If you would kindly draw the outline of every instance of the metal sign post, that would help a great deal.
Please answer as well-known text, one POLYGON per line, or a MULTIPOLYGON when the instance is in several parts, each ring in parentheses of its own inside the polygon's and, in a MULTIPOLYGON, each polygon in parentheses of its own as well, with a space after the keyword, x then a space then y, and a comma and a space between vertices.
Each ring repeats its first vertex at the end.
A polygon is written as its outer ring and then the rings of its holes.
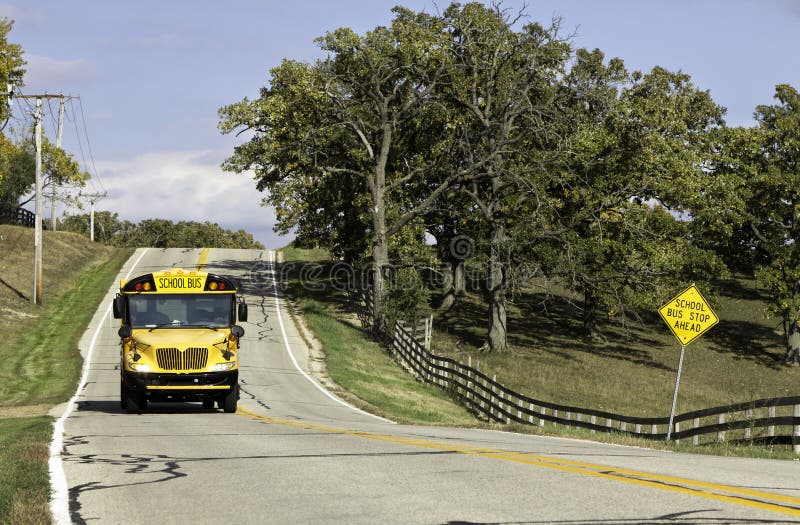
POLYGON ((708 303, 693 283, 670 301, 659 309, 660 315, 681 345, 681 349, 666 439, 670 441, 673 431, 673 425, 682 368, 686 346, 719 322, 719 318, 713 311, 708 303))
POLYGON ((673 423, 676 407, 679 387, 682 368, 683 360, 684 360, 685 346, 682 345, 681 348, 675 384, 674 392, 670 414, 669 423, 668 427, 666 440, 670 441, 673 427, 673 423))

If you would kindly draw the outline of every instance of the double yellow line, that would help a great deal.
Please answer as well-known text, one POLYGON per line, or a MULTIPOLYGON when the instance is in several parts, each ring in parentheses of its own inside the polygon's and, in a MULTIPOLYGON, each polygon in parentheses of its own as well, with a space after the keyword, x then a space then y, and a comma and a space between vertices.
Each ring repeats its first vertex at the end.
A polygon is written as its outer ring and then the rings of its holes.
POLYGON ((303 422, 259 415, 239 407, 237 414, 253 420, 334 434, 346 435, 361 438, 477 456, 547 468, 617 481, 755 508, 793 516, 800 516, 800 498, 731 486, 602 465, 524 453, 468 446, 413 438, 350 430, 303 422))
POLYGON ((211 248, 203 248, 198 259, 196 270, 199 271, 203 270, 207 262, 208 256, 209 258, 211 248))

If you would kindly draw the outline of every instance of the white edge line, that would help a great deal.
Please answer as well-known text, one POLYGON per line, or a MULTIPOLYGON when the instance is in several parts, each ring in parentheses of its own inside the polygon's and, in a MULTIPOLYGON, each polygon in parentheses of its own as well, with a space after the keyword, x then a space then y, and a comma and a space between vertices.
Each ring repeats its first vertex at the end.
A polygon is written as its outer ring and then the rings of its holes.
POLYGON ((283 323, 278 293, 278 285, 276 277, 275 258, 277 253, 273 250, 268 250, 268 260, 271 269, 273 280, 273 287, 275 300, 276 312, 286 351, 296 369, 318 389, 331 399, 357 412, 380 420, 384 422, 395 424, 393 421, 370 413, 358 408, 335 396, 321 385, 301 368, 298 363, 291 350, 283 323))
MULTIPOLYGON (((86 385, 93 352, 99 334, 111 309, 110 304, 100 318, 90 342, 84 361, 80 381, 75 393, 68 402, 62 415, 55 421, 52 440, 50 445, 48 465, 51 489, 50 509, 54 522, 59 525, 72 523, 69 511, 68 486, 64 469, 62 456, 64 427, 67 418, 71 415, 77 398, 86 385)), ((145 248, 130 268, 124 278, 128 278, 133 270, 149 248, 145 248)), ((117 285, 112 284, 112 289, 117 285)))

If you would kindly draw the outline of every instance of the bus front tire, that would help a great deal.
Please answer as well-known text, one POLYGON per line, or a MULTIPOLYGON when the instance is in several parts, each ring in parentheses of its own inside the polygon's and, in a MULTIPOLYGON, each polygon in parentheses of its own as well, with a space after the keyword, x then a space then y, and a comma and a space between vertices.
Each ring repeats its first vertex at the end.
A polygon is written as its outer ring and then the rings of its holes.
POLYGON ((144 394, 128 390, 123 387, 123 399, 122 403, 125 409, 130 413, 141 413, 147 406, 147 400, 144 394))
POLYGON ((237 409, 237 405, 239 394, 239 389, 238 384, 233 388, 226 394, 222 400, 222 407, 225 413, 235 413, 237 409))
POLYGON ((126 410, 128 409, 128 393, 123 382, 121 380, 120 387, 120 403, 121 409, 126 410))

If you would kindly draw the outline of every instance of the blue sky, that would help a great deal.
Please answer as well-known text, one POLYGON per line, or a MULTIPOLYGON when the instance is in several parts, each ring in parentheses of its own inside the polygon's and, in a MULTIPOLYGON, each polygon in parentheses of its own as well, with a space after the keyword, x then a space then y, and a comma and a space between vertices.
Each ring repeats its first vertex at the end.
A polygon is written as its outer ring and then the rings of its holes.
MULTIPOLYGON (((218 107, 252 96, 267 82, 269 69, 285 58, 311 61, 320 55, 313 39, 337 27, 348 26, 361 33, 389 22, 393 4, 430 12, 448 5, 423 0, 393 1, 309 1, 233 0, 229 2, 191 0, 119 2, 94 0, 78 2, 29 0, 0 3, 0 15, 16 20, 8 40, 22 45, 28 62, 25 93, 62 93, 81 96, 94 165, 83 142, 84 156, 77 138, 84 130, 68 118, 63 145, 82 162, 85 156, 91 173, 97 174, 109 196, 97 206, 134 221, 150 217, 218 222, 227 229, 245 228, 270 247, 283 246, 289 239, 273 235, 274 212, 259 206, 261 197, 249 176, 223 173, 218 166, 230 154, 237 139, 219 134, 216 128, 218 107)), ((573 33, 575 47, 601 48, 608 56, 622 57, 629 69, 648 70, 657 65, 689 73, 698 87, 709 90, 716 101, 727 109, 729 125, 751 125, 755 105, 772 103, 776 83, 788 83, 800 89, 800 0, 724 1, 710 0, 592 1, 588 0, 528 1, 526 11, 533 20, 545 21, 560 15, 564 32, 573 33)), ((515 12, 524 3, 508 0, 502 4, 515 12)), ((45 130, 54 139, 53 121, 47 116, 45 130)))

